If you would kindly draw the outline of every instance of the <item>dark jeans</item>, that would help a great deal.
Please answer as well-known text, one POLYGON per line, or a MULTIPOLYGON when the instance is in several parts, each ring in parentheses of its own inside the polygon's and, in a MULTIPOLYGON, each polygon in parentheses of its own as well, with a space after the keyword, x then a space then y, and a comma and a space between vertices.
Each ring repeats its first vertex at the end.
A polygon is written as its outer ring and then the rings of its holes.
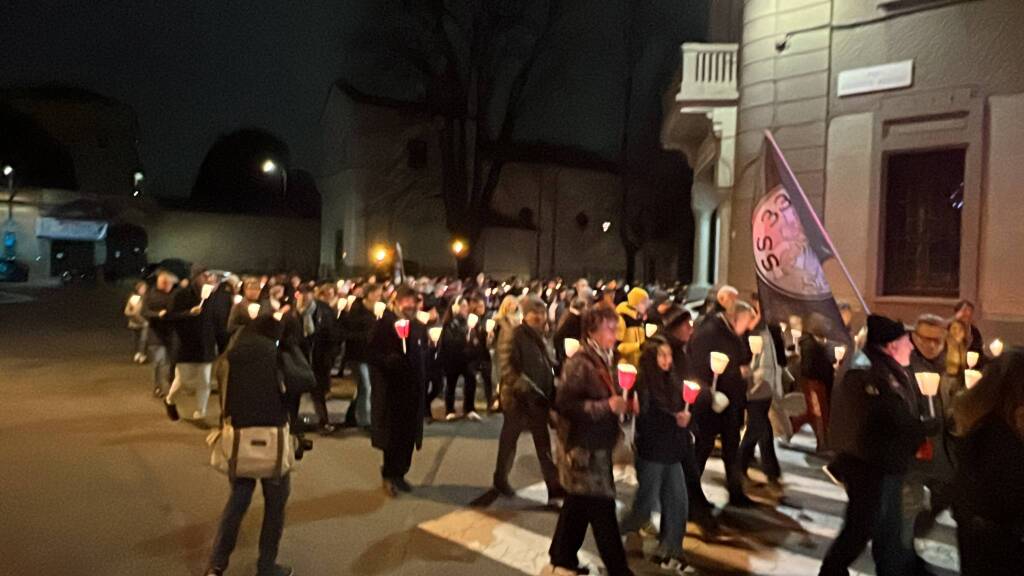
POLYGON ((742 495, 742 471, 739 466, 738 452, 744 407, 733 402, 720 414, 714 413, 709 407, 698 419, 698 434, 695 451, 697 466, 702 476, 707 462, 713 450, 716 436, 721 436, 722 453, 726 474, 726 482, 730 497, 742 495))
POLYGON ((701 484, 701 471, 696 460, 694 436, 691 432, 683 435, 684 441, 682 448, 681 464, 687 489, 687 497, 691 514, 698 515, 702 513, 709 513, 713 507, 704 494, 701 484))
POLYGON ((740 469, 745 473, 749 467, 754 457, 755 446, 760 452, 762 470, 769 480, 776 480, 781 476, 781 472, 774 445, 774 435, 769 416, 771 399, 747 401, 747 428, 740 445, 740 469))
POLYGON ((615 500, 611 498, 575 495, 570 494, 566 498, 559 516, 549 552, 552 564, 557 567, 573 569, 579 565, 578 552, 585 539, 587 527, 591 525, 600 555, 609 576, 629 576, 633 574, 628 567, 615 512, 615 500))
POLYGON ((331 376, 332 360, 325 358, 314 357, 313 367, 316 385, 310 392, 311 398, 313 403, 319 426, 323 427, 330 423, 326 402, 326 397, 331 389, 331 376))
POLYGON ((450 414, 455 412, 455 400, 457 383, 460 376, 463 378, 464 407, 463 409, 465 414, 475 410, 475 405, 476 383, 475 373, 471 371, 468 364, 461 364, 457 365, 450 365, 445 368, 446 387, 445 390, 445 401, 446 413, 450 414))
POLYGON ((479 373, 483 384, 485 399, 489 410, 494 399, 493 394, 492 367, 490 360, 479 361, 471 362, 469 366, 469 371, 475 374, 479 373))
POLYGON ((390 442, 387 448, 383 449, 383 463, 381 471, 382 478, 390 480, 402 478, 407 474, 411 466, 413 452, 415 447, 415 442, 412 438, 407 439, 403 438, 393 438, 390 442))
MULTIPOLYGON (((286 475, 280 479, 261 479, 264 498, 264 515, 259 544, 258 574, 271 574, 276 564, 279 544, 282 536, 285 516, 285 508, 290 492, 290 476, 286 475)), ((249 478, 238 478, 231 482, 231 493, 221 519, 209 564, 210 568, 226 570, 231 553, 235 547, 241 523, 250 505, 257 481, 249 478)))
POLYGON ((849 500, 842 529, 830 547, 823 561, 819 575, 824 576, 847 576, 848 566, 855 561, 870 541, 878 576, 902 576, 916 574, 915 554, 906 548, 901 537, 902 525, 902 475, 887 475, 875 468, 864 463, 847 461, 840 466, 833 466, 840 472, 849 500))
MULTIPOLYGON (((507 407, 503 413, 503 421, 500 437, 494 479, 495 486, 506 485, 515 460, 518 439, 523 432, 528 430, 532 436, 544 480, 548 490, 549 497, 561 497, 563 491, 558 479, 558 473, 552 457, 550 435, 548 425, 548 406, 538 395, 528 398, 516 398, 504 403, 507 407)), ((503 397, 511 397, 512 391, 508 390, 503 393, 503 397)))
POLYGON ((684 557, 682 544, 688 517, 688 496, 682 467, 679 462, 669 463, 647 461, 637 457, 635 461, 638 481, 638 487, 635 499, 630 512, 621 525, 623 533, 635 532, 650 521, 651 513, 657 508, 661 510, 659 541, 656 555, 661 557, 680 558, 684 557))

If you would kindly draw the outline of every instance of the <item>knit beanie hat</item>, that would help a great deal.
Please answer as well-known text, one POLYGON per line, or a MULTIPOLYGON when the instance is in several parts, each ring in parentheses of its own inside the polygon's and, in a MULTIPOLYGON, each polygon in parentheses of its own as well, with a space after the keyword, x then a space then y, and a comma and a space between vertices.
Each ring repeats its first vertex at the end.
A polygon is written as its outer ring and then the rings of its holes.
POLYGON ((649 299, 649 296, 646 290, 638 287, 631 289, 627 296, 627 299, 629 306, 635 309, 643 302, 649 299))
POLYGON ((867 343, 879 347, 883 347, 892 342, 900 338, 906 334, 906 329, 902 323, 880 315, 873 315, 868 316, 867 323, 867 343))

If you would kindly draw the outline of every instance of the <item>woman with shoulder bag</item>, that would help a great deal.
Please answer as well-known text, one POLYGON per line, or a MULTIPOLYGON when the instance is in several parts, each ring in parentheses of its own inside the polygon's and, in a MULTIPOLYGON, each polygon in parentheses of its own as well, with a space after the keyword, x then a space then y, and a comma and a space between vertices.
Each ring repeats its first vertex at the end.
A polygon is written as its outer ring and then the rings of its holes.
MULTIPOLYGON (((276 342, 280 332, 280 324, 272 315, 259 315, 244 327, 227 352, 218 359, 215 374, 222 393, 222 420, 234 438, 244 438, 244 428, 277 428, 280 432, 277 448, 278 458, 276 472, 269 476, 259 478, 263 489, 265 512, 259 544, 258 576, 289 576, 294 573, 290 568, 276 563, 279 543, 283 533, 284 511, 290 492, 290 478, 283 462, 290 464, 293 457, 291 439, 287 428, 288 412, 281 376, 279 354, 276 342)), ((234 549, 242 520, 250 505, 257 478, 241 476, 239 452, 235 448, 227 459, 231 493, 223 513, 206 574, 210 576, 221 576, 227 568, 230 555, 234 549)))

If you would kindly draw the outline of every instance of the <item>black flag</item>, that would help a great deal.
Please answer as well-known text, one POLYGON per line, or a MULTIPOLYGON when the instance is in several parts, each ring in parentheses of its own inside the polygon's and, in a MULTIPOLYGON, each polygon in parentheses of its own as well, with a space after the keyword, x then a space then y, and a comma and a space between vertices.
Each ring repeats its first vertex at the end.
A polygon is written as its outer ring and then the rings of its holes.
POLYGON ((764 320, 772 324, 788 322, 791 315, 799 316, 807 323, 819 323, 828 338, 850 345, 851 338, 844 325, 822 266, 823 262, 836 256, 832 243, 781 152, 770 133, 766 131, 764 155, 765 193, 755 207, 752 219, 752 236, 755 265, 764 320))

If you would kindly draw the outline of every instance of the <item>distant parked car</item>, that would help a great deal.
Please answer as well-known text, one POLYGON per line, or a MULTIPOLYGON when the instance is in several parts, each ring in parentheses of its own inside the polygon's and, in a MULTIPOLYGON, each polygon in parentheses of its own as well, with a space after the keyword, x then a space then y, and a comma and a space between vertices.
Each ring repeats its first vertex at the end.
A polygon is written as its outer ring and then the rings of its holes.
POLYGON ((28 282, 29 269, 28 266, 13 259, 0 259, 0 282, 28 282))

